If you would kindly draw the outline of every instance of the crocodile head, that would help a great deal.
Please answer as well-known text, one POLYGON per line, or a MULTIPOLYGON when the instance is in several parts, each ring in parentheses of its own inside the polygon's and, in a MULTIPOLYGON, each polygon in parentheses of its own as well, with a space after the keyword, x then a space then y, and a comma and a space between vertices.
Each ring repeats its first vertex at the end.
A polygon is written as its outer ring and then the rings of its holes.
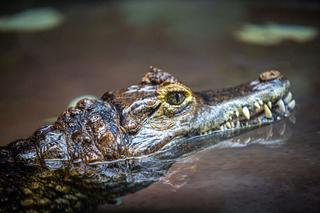
POLYGON ((290 84, 288 80, 277 71, 272 70, 264 72, 255 80, 235 87, 217 90, 210 90, 199 92, 194 92, 171 75, 156 68, 151 67, 149 72, 145 75, 140 83, 121 90, 105 93, 101 99, 93 100, 85 99, 78 102, 76 106, 68 109, 60 115, 55 123, 38 129, 30 138, 14 142, 0 150, 0 161, 19 162, 30 164, 40 164, 50 168, 60 168, 66 165, 80 165, 97 162, 113 160, 133 156, 147 155, 165 150, 169 147, 176 147, 175 142, 185 138, 190 139, 197 137, 207 136, 220 138, 232 136, 230 133, 260 126, 274 122, 288 116, 295 106, 295 102, 289 89, 290 84))
POLYGON ((131 86, 126 89, 105 93, 101 99, 115 106, 120 115, 120 124, 123 130, 128 137, 128 147, 134 155, 149 154, 163 149, 173 141, 178 138, 187 138, 200 135, 212 135, 228 133, 228 132, 256 127, 271 123, 289 115, 291 110, 295 107, 295 103, 289 90, 290 82, 279 72, 274 70, 263 72, 258 79, 240 85, 235 87, 217 90, 210 90, 199 92, 193 92, 190 88, 183 84, 170 74, 154 67, 150 67, 151 71, 144 76, 140 84, 131 86))

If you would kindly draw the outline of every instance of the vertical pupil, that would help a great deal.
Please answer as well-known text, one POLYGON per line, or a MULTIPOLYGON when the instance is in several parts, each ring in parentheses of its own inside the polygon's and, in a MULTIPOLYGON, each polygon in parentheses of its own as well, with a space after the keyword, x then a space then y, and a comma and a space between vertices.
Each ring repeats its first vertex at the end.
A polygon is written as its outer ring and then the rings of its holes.
POLYGON ((182 97, 180 95, 182 94, 178 93, 175 93, 176 104, 177 103, 181 102, 180 101, 180 97, 182 97))
POLYGON ((175 105, 179 105, 184 101, 185 97, 184 93, 180 92, 172 92, 168 94, 166 98, 166 101, 170 104, 175 105))

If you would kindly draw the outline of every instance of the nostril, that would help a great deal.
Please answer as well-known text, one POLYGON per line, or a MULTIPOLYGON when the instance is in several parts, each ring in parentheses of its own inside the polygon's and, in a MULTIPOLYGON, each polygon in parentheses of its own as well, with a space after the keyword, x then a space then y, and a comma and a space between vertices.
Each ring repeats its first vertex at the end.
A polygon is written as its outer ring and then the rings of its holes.
POLYGON ((263 82, 272 80, 280 77, 281 75, 281 73, 279 71, 275 70, 270 70, 266 71, 260 74, 259 78, 260 82, 263 82))

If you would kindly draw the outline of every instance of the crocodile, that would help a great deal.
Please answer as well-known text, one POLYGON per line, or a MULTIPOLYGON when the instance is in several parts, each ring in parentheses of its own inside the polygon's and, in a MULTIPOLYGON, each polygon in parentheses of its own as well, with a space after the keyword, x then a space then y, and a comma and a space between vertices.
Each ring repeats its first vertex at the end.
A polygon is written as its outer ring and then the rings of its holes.
POLYGON ((296 104, 289 89, 291 82, 277 70, 269 70, 262 73, 254 80, 235 87, 197 92, 192 90, 170 74, 151 65, 149 72, 143 77, 141 82, 124 89, 106 92, 100 99, 82 99, 74 106, 61 113, 54 123, 42 126, 30 137, 26 139, 20 139, 0 148, 0 212, 15 211, 82 211, 94 208, 100 203, 112 200, 127 193, 136 191, 150 184, 163 174, 179 156, 193 151, 210 144, 208 138, 213 138, 215 143, 224 139, 232 137, 246 131, 279 121, 291 115, 294 110, 296 104))

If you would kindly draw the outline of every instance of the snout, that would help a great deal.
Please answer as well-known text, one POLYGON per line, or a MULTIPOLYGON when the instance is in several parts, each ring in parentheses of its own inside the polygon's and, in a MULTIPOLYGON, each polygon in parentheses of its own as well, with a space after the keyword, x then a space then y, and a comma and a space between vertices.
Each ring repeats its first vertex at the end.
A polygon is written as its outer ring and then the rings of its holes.
POLYGON ((235 87, 213 91, 213 90, 195 93, 198 99, 199 105, 199 117, 202 117, 202 120, 206 120, 205 124, 200 126, 199 130, 200 134, 206 134, 215 131, 221 131, 245 128, 271 123, 284 117, 287 117, 294 108, 296 104, 291 92, 289 91, 290 85, 290 81, 278 71, 274 70, 269 70, 260 74, 258 79, 235 87))

